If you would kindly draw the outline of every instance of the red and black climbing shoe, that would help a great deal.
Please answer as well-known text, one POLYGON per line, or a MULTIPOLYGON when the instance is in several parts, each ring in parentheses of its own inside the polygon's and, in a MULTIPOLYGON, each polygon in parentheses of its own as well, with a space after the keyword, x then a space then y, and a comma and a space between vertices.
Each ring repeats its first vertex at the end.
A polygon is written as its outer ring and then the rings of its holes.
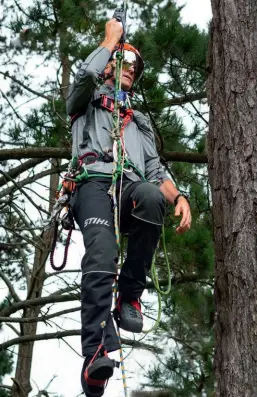
POLYGON ((105 388, 107 385, 109 379, 113 374, 115 366, 116 368, 120 364, 110 358, 106 355, 95 358, 93 357, 87 357, 84 362, 81 375, 81 381, 82 387, 84 392, 87 397, 101 397, 104 393, 105 388))
POLYGON ((143 326, 143 316, 141 312, 141 307, 140 303, 137 299, 133 299, 129 301, 127 300, 123 300, 121 294, 118 299, 116 309, 114 313, 115 320, 116 320, 119 327, 124 330, 135 333, 138 333, 142 332, 143 326))

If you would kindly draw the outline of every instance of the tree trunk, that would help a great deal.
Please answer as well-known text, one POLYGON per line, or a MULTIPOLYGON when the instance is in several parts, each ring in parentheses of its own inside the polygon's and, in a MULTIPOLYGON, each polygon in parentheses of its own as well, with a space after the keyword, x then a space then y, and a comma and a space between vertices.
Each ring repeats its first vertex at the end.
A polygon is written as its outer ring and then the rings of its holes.
POLYGON ((257 68, 257 0, 211 0, 213 13, 209 54, 209 63, 208 96, 210 107, 210 124, 207 142, 208 150, 209 174, 212 191, 213 203, 214 233, 216 260, 215 296, 216 312, 216 325, 215 368, 217 384, 216 397, 256 397, 257 389, 257 266, 257 229, 256 225, 257 205, 257 92, 256 88, 257 68))

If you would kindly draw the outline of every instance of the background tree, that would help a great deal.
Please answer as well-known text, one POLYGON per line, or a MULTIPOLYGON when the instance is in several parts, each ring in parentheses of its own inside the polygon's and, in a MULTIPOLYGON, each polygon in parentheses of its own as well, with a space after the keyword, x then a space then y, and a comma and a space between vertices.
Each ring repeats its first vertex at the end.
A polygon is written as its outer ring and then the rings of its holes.
MULTIPOLYGON (((31 358, 35 340, 62 338, 71 335, 79 335, 80 329, 61 330, 54 319, 80 309, 80 305, 62 310, 58 309, 58 303, 79 301, 79 269, 74 269, 54 275, 45 270, 52 234, 43 230, 41 220, 46 220, 51 210, 58 181, 58 174, 67 167, 67 161, 62 162, 53 159, 68 159, 70 155, 70 133, 65 111, 65 96, 68 82, 80 63, 102 40, 107 15, 105 9, 110 11, 113 5, 106 0, 99 11, 96 2, 83 2, 71 0, 37 3, 24 7, 21 1, 14 1, 3 5, 2 60, 0 72, 10 84, 2 93, 4 99, 1 117, 4 133, 1 139, 0 159, 5 161, 1 179, 0 203, 3 210, 1 221, 1 236, 5 249, 1 263, 2 277, 9 288, 11 297, 7 306, 0 311, 1 321, 16 323, 15 337, 2 344, 3 350, 19 344, 18 359, 12 397, 18 396, 22 391, 26 397, 30 390, 31 358), (10 50, 8 32, 15 32, 16 37, 26 25, 30 29, 22 33, 23 47, 10 50), (37 323, 55 324, 57 331, 37 335, 37 323), (29 101, 25 110, 19 103, 29 101), (21 297, 20 289, 25 292, 25 298, 21 297), (22 159, 20 164, 12 159, 22 159), (32 218, 32 210, 36 213, 32 218)), ((185 395, 200 395, 211 392, 213 379, 211 370, 212 338, 210 331, 212 327, 212 269, 213 261, 208 183, 206 171, 201 163, 206 162, 204 151, 204 138, 207 125, 205 99, 205 56, 208 37, 194 26, 182 25, 179 10, 172 1, 134 1, 129 12, 131 19, 129 38, 141 51, 146 63, 145 77, 134 99, 135 106, 149 114, 155 130, 159 150, 166 168, 183 192, 189 193, 195 222, 191 232, 182 238, 173 234, 177 220, 166 218, 166 239, 169 258, 172 266, 172 293, 164 299, 164 316, 159 331, 154 337, 156 342, 160 337, 176 341, 176 347, 169 344, 170 351, 157 360, 162 363, 150 371, 148 385, 159 388, 163 383, 162 370, 172 379, 166 386, 175 397, 185 395), (192 125, 188 127, 180 116, 186 113, 190 116, 192 125), (180 160, 184 163, 171 163, 171 160, 180 160), (140 21, 140 31, 134 31, 140 21)), ((163 246, 157 257, 158 272, 163 284, 167 284, 167 275, 163 265, 163 246)), ((126 345, 139 346, 143 344, 127 341, 126 345)))
MULTIPOLYGON (((0 397, 9 397, 10 395, 11 386, 3 385, 3 380, 4 376, 10 374, 12 370, 13 364, 12 356, 9 352, 5 351, 1 351, 3 352, 0 352, 0 383, 2 386, 0 389, 0 397)), ((0 327, 0 331, 2 334, 2 324, 0 327)))

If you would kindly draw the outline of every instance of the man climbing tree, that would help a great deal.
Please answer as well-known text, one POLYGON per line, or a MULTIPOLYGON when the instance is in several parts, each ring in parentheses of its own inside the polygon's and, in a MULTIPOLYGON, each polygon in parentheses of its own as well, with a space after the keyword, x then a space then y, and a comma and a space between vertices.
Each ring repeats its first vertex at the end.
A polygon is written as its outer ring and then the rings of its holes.
POLYGON ((183 215, 176 233, 183 233, 190 228, 191 222, 190 208, 187 199, 181 195, 167 175, 162 171, 155 145, 153 131, 147 118, 137 111, 132 111, 129 98, 133 87, 142 76, 144 65, 139 52, 131 45, 124 42, 124 31, 120 23, 114 18, 106 23, 104 41, 83 63, 68 91, 67 110, 72 119, 73 157, 77 159, 76 163, 84 172, 71 199, 72 213, 83 235, 86 252, 82 260, 82 281, 81 286, 82 352, 85 357, 81 379, 83 390, 88 397, 103 395, 106 382, 113 374, 115 362, 108 357, 107 353, 120 348, 110 311, 112 303, 112 285, 117 272, 119 237, 119 231, 129 233, 127 255, 118 280, 119 295, 115 311, 116 320, 122 329, 133 332, 141 332, 143 327, 142 315, 139 300, 145 287, 146 279, 159 238, 164 220, 165 200, 175 205, 175 216, 183 215))

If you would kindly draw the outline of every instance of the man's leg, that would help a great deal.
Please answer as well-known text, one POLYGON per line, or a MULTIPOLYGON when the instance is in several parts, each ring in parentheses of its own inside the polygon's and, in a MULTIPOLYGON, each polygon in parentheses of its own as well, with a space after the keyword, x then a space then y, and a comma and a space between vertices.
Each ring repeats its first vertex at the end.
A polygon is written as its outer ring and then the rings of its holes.
MULTIPOLYGON (((103 392, 103 387, 93 386, 88 387, 89 383, 85 385, 85 379, 84 374, 92 356, 95 354, 102 340, 103 332, 105 333, 104 347, 108 351, 118 350, 119 345, 110 311, 112 303, 112 286, 117 270, 118 253, 113 224, 112 203, 107 193, 108 189, 110 185, 110 181, 106 180, 101 181, 91 180, 80 186, 74 197, 72 208, 75 219, 78 224, 83 235, 84 243, 86 251, 82 261, 81 298, 81 314, 82 330, 81 334, 82 346, 82 353, 86 358, 82 373, 82 386, 87 395, 92 395, 103 392), (104 332, 101 325, 104 321, 106 325, 104 332)), ((110 373, 110 362, 103 358, 96 361, 100 362, 100 371, 98 367, 94 373, 100 374, 103 380, 109 377, 105 375, 110 373), (105 360, 103 364, 101 360, 105 360)))
MULTIPOLYGON (((122 196, 122 207, 121 220, 123 230, 127 228, 129 233, 127 252, 127 257, 123 265, 119 279, 119 289, 121 296, 121 300, 128 303, 134 301, 136 309, 140 309, 137 303, 142 294, 146 284, 146 277, 151 267, 152 261, 161 233, 162 225, 164 221, 165 207, 165 198, 157 186, 146 181, 141 183, 133 183, 125 190, 122 196)), ((140 332, 142 327, 142 321, 136 321, 135 315, 135 328, 132 320, 128 318, 128 323, 123 321, 124 328, 136 332, 140 332)), ((131 312, 132 317, 131 307, 128 306, 126 316, 131 312)))
POLYGON ((74 216, 82 232, 86 251, 82 261, 81 299, 82 341, 82 354, 85 356, 94 354, 101 341, 103 331, 101 327, 101 322, 106 321, 106 348, 110 351, 118 349, 119 346, 115 330, 110 313, 112 302, 112 286, 117 270, 118 253, 113 224, 112 202, 107 192, 110 185, 110 181, 99 182, 90 180, 82 185, 77 191, 73 208, 74 216))

